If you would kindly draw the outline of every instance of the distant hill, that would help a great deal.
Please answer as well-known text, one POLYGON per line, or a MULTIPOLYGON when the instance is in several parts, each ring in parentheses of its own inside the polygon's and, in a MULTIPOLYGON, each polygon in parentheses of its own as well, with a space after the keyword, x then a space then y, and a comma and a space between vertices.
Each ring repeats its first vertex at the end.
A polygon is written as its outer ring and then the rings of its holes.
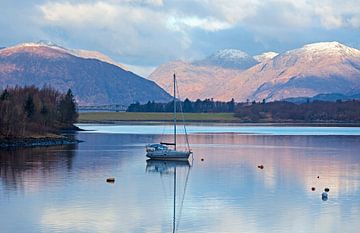
MULTIPOLYGON (((272 52, 266 53, 258 56, 254 56, 255 64, 246 69, 241 69, 223 66, 220 61, 212 65, 209 63, 195 63, 179 61, 167 63, 160 66, 149 76, 149 79, 154 81, 166 90, 171 90, 171 86, 168 85, 168 81, 174 71, 177 73, 180 92, 184 98, 187 97, 193 100, 208 98, 212 98, 223 101, 227 101, 234 97, 237 102, 249 100, 261 101, 264 99, 268 101, 278 100, 301 97, 311 97, 319 94, 330 93, 337 93, 349 96, 360 93, 360 50, 346 46, 337 42, 322 42, 306 45, 301 48, 289 51, 279 54, 272 52)), ((221 55, 216 57, 221 60, 221 55)), ((233 62, 236 63, 235 57, 233 62)))
POLYGON ((0 89, 10 86, 20 85, 18 86, 33 85, 40 87, 44 85, 50 85, 59 90, 64 92, 69 88, 71 88, 79 104, 84 105, 121 104, 128 105, 137 101, 142 103, 153 100, 162 102, 171 100, 170 95, 152 81, 143 78, 129 71, 124 70, 120 65, 110 61, 108 57, 97 52, 80 50, 69 50, 55 45, 40 43, 28 43, 0 50, 0 89))
POLYGON ((317 101, 327 101, 334 102, 339 100, 343 101, 354 100, 360 100, 360 94, 357 94, 348 96, 343 94, 335 93, 330 93, 328 94, 321 94, 311 97, 304 97, 288 98, 283 100, 285 101, 295 103, 303 103, 317 101))

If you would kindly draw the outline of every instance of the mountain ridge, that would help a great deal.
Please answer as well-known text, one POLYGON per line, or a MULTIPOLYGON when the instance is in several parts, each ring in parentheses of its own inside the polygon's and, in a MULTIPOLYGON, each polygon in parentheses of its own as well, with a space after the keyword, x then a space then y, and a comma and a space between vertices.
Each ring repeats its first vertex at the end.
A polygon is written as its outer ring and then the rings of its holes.
POLYGON ((49 85, 63 92, 71 88, 79 104, 84 105, 119 104, 128 105, 135 102, 159 101, 162 102, 171 100, 170 95, 152 81, 143 78, 131 72, 114 65, 95 58, 85 58, 73 55, 64 49, 47 45, 22 44, 22 45, 7 48, 0 50, 0 88, 5 88, 8 86, 17 86, 34 85, 40 87, 45 85, 49 85))
POLYGON ((190 63, 177 63, 181 66, 172 67, 172 70, 167 70, 163 68, 167 66, 161 66, 150 75, 149 79, 153 80, 166 90, 170 88, 164 84, 164 80, 175 70, 177 73, 180 69, 178 76, 179 87, 184 96, 194 100, 198 98, 211 98, 226 101, 234 97, 236 101, 245 101, 248 99, 258 101, 264 99, 268 101, 279 100, 293 97, 310 96, 314 96, 318 94, 331 93, 351 94, 360 92, 360 50, 343 45, 337 42, 320 42, 306 45, 300 48, 287 51, 279 54, 254 65, 248 69, 242 70, 211 66, 194 66, 190 63), (199 87, 194 91, 192 85, 199 87), (188 82, 193 79, 193 84, 188 82))
POLYGON ((350 95, 346 95, 338 93, 328 93, 326 94, 319 94, 315 96, 308 98, 310 97, 300 97, 284 99, 284 101, 286 101, 296 103, 303 103, 317 101, 331 101, 329 102, 341 101, 360 100, 360 93, 358 94, 350 95))

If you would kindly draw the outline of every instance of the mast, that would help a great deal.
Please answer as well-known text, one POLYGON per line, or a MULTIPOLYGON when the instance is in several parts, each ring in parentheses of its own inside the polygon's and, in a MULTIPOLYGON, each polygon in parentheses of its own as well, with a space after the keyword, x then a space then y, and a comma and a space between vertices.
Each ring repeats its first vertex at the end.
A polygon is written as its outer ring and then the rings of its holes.
POLYGON ((174 120, 173 118, 174 124, 174 148, 176 151, 176 79, 175 72, 173 76, 174 88, 174 93, 173 98, 174 96, 173 100, 174 104, 174 120))
POLYGON ((176 227, 175 223, 176 221, 176 167, 175 165, 174 172, 174 193, 173 206, 174 204, 173 211, 173 233, 175 233, 176 227))

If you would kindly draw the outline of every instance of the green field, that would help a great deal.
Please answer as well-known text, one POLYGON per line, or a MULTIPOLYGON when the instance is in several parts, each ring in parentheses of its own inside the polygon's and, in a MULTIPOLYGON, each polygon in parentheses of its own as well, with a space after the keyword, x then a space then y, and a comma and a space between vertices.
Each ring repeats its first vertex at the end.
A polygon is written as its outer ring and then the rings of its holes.
MULTIPOLYGON (((87 112, 83 113, 79 113, 79 117, 78 122, 81 123, 109 122, 118 121, 172 121, 173 117, 173 113, 153 113, 145 112, 147 113, 139 112, 87 112)), ((233 116, 233 113, 184 113, 184 117, 185 121, 190 122, 239 122, 239 119, 233 116)), ((182 119, 182 114, 178 114, 178 120, 181 121, 182 119)))

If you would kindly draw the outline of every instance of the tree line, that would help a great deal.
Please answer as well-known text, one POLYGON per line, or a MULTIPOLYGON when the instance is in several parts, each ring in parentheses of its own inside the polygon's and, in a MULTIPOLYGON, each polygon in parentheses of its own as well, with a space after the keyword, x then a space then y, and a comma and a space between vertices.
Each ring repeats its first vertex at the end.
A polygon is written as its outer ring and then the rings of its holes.
MULTIPOLYGON (((227 102, 216 101, 210 99, 191 101, 188 98, 183 101, 177 101, 177 111, 197 113, 208 113, 225 112, 232 113, 243 122, 329 122, 360 122, 360 101, 356 100, 346 101, 339 100, 335 102, 319 101, 306 102, 301 104, 283 101, 278 101, 266 103, 265 100, 258 102, 252 101, 254 102, 235 103, 234 99, 227 102)), ((149 102, 145 104, 136 103, 129 106, 127 110, 129 112, 173 112, 173 101, 166 103, 149 102)))
MULTIPOLYGON (((235 103, 234 99, 227 102, 215 101, 213 99, 209 99, 201 100, 199 99, 193 102, 188 99, 183 100, 185 101, 176 101, 176 107, 177 111, 187 112, 200 113, 223 112, 234 112, 235 107, 235 103)), ((127 112, 174 112, 174 103, 173 101, 166 103, 157 103, 153 101, 150 101, 145 104, 136 103, 132 104, 127 108, 127 112)))
POLYGON ((339 100, 335 102, 317 101, 299 104, 282 101, 278 101, 266 103, 254 103, 250 105, 246 104, 239 104, 235 109, 235 116, 244 122, 317 122, 346 122, 350 123, 355 122, 360 122, 360 101, 355 100, 349 101, 341 101, 339 100))
POLYGON ((64 94, 48 86, 46 86, 40 89, 34 86, 22 87, 15 86, 17 87, 8 88, 1 91, 0 100, 0 138, 25 137, 43 135, 47 133, 58 133, 59 129, 72 127, 76 121, 78 116, 76 109, 76 103, 71 90, 64 94))

